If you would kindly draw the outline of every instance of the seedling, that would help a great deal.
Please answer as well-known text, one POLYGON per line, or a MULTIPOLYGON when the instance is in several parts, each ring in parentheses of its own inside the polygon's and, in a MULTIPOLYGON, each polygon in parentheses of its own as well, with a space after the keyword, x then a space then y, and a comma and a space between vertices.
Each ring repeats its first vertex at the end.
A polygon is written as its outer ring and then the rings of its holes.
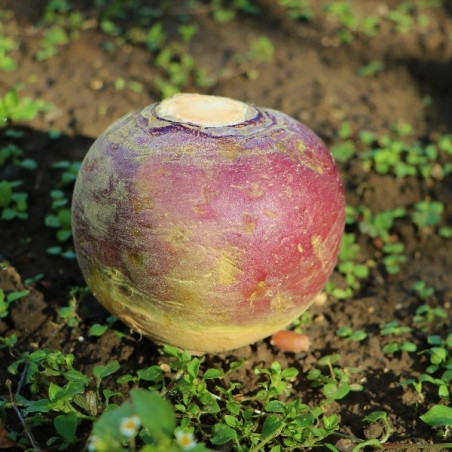
POLYGON ((383 263, 386 270, 389 274, 395 274, 400 272, 402 264, 406 262, 407 258, 404 254, 405 250, 405 246, 400 242, 392 242, 394 243, 389 243, 383 246, 382 250, 384 254, 383 263))
POLYGON ((28 194, 23 192, 15 192, 13 189, 23 184, 21 181, 8 181, 4 180, 0 182, 0 199, 1 219, 8 221, 16 219, 25 220, 28 218, 28 194))
MULTIPOLYGON (((392 433, 392 429, 388 421, 387 417, 387 413, 383 411, 375 411, 367 415, 363 420, 370 423, 379 421, 382 423, 384 430, 381 437, 378 441, 380 445, 386 443, 392 433)), ((378 444, 373 444, 376 445, 378 444)))
POLYGON ((367 77, 373 76, 383 71, 384 69, 384 64, 382 61, 376 60, 372 60, 374 61, 371 61, 367 64, 359 68, 358 73, 359 75, 367 77))
POLYGON ((28 121, 33 119, 40 113, 49 111, 52 107, 52 105, 41 100, 34 100, 30 98, 20 98, 16 89, 11 89, 4 94, 4 96, 0 98, 0 127, 5 126, 10 121, 14 122, 19 121, 28 121))
POLYGON ((336 330, 336 335, 342 338, 346 338, 352 341, 359 342, 364 340, 367 338, 367 334, 365 331, 361 330, 357 330, 353 331, 354 330, 350 327, 341 327, 336 330))
POLYGON ((422 201, 414 204, 414 211, 412 214, 412 221, 421 229, 436 226, 441 222, 441 218, 444 211, 444 206, 441 202, 437 201, 422 201))
POLYGON ((421 299, 424 299, 429 297, 433 295, 434 293, 434 288, 432 287, 427 286, 426 282, 422 280, 417 280, 419 281, 414 282, 411 287, 421 299))
POLYGON ((278 0, 278 4, 282 7, 286 9, 286 13, 288 18, 292 20, 301 21, 309 21, 314 15, 310 4, 310 0, 278 0))
POLYGON ((13 57, 9 54, 17 49, 19 45, 16 41, 11 38, 6 36, 0 35, 0 70, 7 71, 12 71, 17 68, 17 64, 13 57))
POLYGON ((352 368, 344 369, 334 365, 341 360, 340 354, 333 354, 331 355, 327 355, 318 360, 317 366, 327 369, 329 373, 325 374, 320 369, 316 368, 311 369, 307 374, 307 378, 311 383, 313 388, 321 387, 324 395, 328 401, 339 400, 347 396, 350 391, 360 391, 363 389, 362 385, 355 383, 350 383, 351 376, 361 372, 359 369, 352 368))
POLYGON ((17 291, 10 292, 5 295, 4 291, 0 288, 0 319, 8 316, 9 312, 9 308, 12 303, 28 295, 30 292, 29 290, 17 291))
POLYGON ((23 158, 24 151, 20 147, 13 143, 10 143, 0 149, 0 167, 5 166, 8 164, 14 165, 24 169, 31 170, 35 170, 37 167, 37 162, 30 158, 23 158))

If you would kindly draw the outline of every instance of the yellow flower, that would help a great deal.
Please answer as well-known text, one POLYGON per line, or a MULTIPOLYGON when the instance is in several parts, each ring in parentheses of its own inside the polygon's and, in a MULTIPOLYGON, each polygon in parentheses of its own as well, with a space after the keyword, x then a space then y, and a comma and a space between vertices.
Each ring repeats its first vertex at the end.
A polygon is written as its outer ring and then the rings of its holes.
POLYGON ((192 433, 187 433, 180 430, 179 430, 175 432, 176 439, 180 447, 184 450, 188 450, 193 448, 196 444, 196 442, 192 433))
POLYGON ((128 438, 132 438, 136 436, 141 425, 140 417, 136 416, 132 416, 127 418, 123 418, 121 421, 120 427, 120 431, 124 436, 128 438))

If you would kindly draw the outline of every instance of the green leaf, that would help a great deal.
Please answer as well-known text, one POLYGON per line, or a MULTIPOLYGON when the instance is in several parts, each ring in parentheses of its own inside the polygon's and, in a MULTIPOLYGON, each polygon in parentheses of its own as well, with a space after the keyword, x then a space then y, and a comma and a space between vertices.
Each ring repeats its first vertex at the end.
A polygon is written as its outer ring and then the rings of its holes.
POLYGON ((322 391, 326 398, 330 399, 337 400, 344 398, 350 391, 350 386, 346 383, 342 383, 338 385, 337 385, 333 383, 329 383, 324 386, 322 391))
POLYGON ((104 366, 96 366, 93 370, 93 374, 97 379, 101 380, 114 373, 118 370, 119 370, 120 366, 119 362, 116 360, 113 361, 104 366))
POLYGON ((200 361, 198 358, 193 358, 187 365, 187 371, 190 376, 194 379, 197 378, 198 375, 201 362, 200 361))
POLYGON ((311 413, 305 413, 307 414, 303 414, 296 417, 295 421, 298 426, 304 428, 312 426, 314 424, 315 418, 311 413))
POLYGON ((328 355, 324 356, 318 360, 318 365, 322 366, 326 366, 330 364, 332 364, 339 361, 340 359, 340 354, 330 354, 332 355, 328 355))
POLYGON ((10 303, 26 296, 29 295, 30 291, 28 290, 24 290, 22 291, 18 291, 10 293, 7 297, 7 301, 10 303))
POLYGON ((338 335, 340 337, 348 337, 352 335, 353 331, 351 327, 341 327, 336 330, 336 335, 338 335))
POLYGON ((54 246, 47 249, 47 253, 53 255, 60 255, 62 251, 62 250, 61 246, 54 246))
POLYGON ((362 420, 369 422, 374 422, 378 420, 382 420, 387 418, 387 413, 383 411, 373 411, 362 420))
POLYGON ((54 419, 54 423, 55 429, 60 436, 64 438, 67 442, 72 443, 76 439, 77 421, 77 416, 75 412, 71 412, 64 415, 59 415, 54 419))
POLYGON ((63 376, 67 379, 65 380, 82 383, 84 385, 88 385, 90 382, 90 378, 81 372, 74 369, 70 369, 70 370, 64 373, 63 376))
POLYGON ((207 369, 203 376, 203 378, 204 380, 209 379, 222 378, 224 375, 224 371, 221 369, 209 368, 211 369, 207 369))
POLYGON ((267 438, 275 434, 282 425, 282 421, 280 419, 277 415, 270 415, 265 419, 264 424, 262 429, 261 438, 263 439, 267 438))
POLYGON ((357 330, 350 336, 350 340, 355 341, 361 341, 367 338, 367 334, 365 331, 361 330, 357 330))
POLYGON ((61 229, 57 231, 57 240, 61 242, 67 241, 72 235, 72 233, 70 229, 61 229))
POLYGON ((155 365, 149 367, 145 369, 141 369, 137 371, 137 375, 140 380, 156 382, 159 382, 163 380, 163 372, 162 370, 159 366, 155 365))
POLYGON ((420 416, 421 420, 431 426, 434 427, 452 426, 452 408, 447 406, 441 405, 435 405, 427 411, 424 415, 420 416))
POLYGON ((400 346, 398 343, 388 343, 390 344, 386 344, 383 348, 383 352, 386 353, 393 353, 399 351, 401 347, 400 346))
POLYGON ((281 376, 283 378, 289 379, 294 378, 298 375, 299 371, 295 368, 291 367, 283 370, 282 369, 281 376))
POLYGON ((223 423, 218 423, 214 425, 213 431, 214 433, 211 439, 212 444, 217 445, 222 445, 227 443, 230 441, 237 441, 237 433, 234 429, 223 423))
POLYGON ((58 228, 62 225, 61 224, 57 216, 55 215, 47 215, 45 218, 45 224, 47 227, 58 228))
POLYGON ((143 426, 149 430, 154 435, 161 435, 163 431, 166 436, 171 436, 176 426, 176 421, 172 406, 169 402, 161 398, 159 393, 141 389, 136 389, 131 391, 131 398, 137 414, 140 418, 143 426))
POLYGON ((109 327, 108 325, 104 325, 98 324, 96 323, 90 327, 88 334, 91 336, 95 336, 97 337, 101 336, 107 331, 109 327))
POLYGON ((0 184, 0 208, 4 208, 8 207, 12 200, 12 194, 13 192, 10 183, 6 181, 1 181, 0 184))
POLYGON ((265 405, 265 409, 267 412, 284 413, 285 411, 285 405, 281 402, 277 400, 272 400, 265 405))

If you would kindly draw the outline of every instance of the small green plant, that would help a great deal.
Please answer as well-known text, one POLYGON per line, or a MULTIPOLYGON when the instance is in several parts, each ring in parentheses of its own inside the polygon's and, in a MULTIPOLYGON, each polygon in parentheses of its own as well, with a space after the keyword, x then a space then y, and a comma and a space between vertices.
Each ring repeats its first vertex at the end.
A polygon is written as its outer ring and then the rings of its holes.
POLYGON ((373 411, 362 419, 366 422, 372 423, 377 422, 381 422, 383 429, 382 437, 375 441, 375 440, 366 441, 365 444, 359 444, 359 449, 366 445, 367 446, 376 446, 377 448, 381 448, 381 445, 385 443, 389 438, 392 432, 392 429, 388 421, 387 417, 387 413, 384 411, 373 411))
POLYGON ((20 98, 16 89, 9 89, 0 99, 0 127, 7 125, 10 121, 14 122, 23 121, 29 121, 35 118, 40 112, 48 112, 52 107, 52 105, 41 100, 36 100, 29 98, 20 98))
MULTIPOLYGON (((45 226, 56 229, 56 237, 58 242, 65 243, 72 237, 71 224, 71 212, 69 204, 64 192, 61 190, 52 190, 50 194, 52 201, 51 207, 52 213, 45 216, 45 226)), ((54 255, 59 255, 65 258, 71 259, 75 258, 74 252, 70 249, 63 250, 63 246, 61 245, 51 246, 47 251, 48 253, 54 255)))
POLYGON ((240 12, 255 16, 259 15, 261 11, 260 7, 251 0, 235 0, 228 2, 224 0, 209 0, 208 2, 213 19, 217 22, 221 24, 229 22, 240 12))
POLYGON ((3 220, 10 221, 15 219, 26 220, 28 217, 28 194, 23 192, 15 192, 14 189, 23 183, 20 181, 8 181, 4 180, 0 182, 0 201, 1 219, 3 220))
MULTIPOLYGON (((243 54, 238 54, 233 57, 233 62, 236 66, 231 71, 237 73, 246 75, 251 80, 256 80, 259 76, 259 68, 263 65, 272 61, 274 53, 274 48, 272 43, 268 37, 264 36, 259 36, 259 37, 251 41, 247 52, 243 54)), ((228 69, 227 68, 224 76, 227 76, 228 69)))
POLYGON ((62 27, 56 25, 44 31, 44 35, 40 43, 40 50, 36 53, 36 58, 38 61, 42 61, 57 55, 59 51, 59 47, 68 44, 70 40, 66 32, 62 27))
POLYGON ((427 304, 423 304, 417 309, 413 320, 417 327, 424 331, 430 330, 436 326, 443 324, 448 318, 448 314, 443 308, 439 307, 432 307, 427 304))
POLYGON ((351 382, 351 378, 352 376, 361 372, 359 369, 351 368, 343 369, 335 364, 339 362, 341 358, 339 354, 325 355, 317 361, 317 368, 312 368, 307 375, 307 379, 311 382, 311 386, 315 388, 322 387, 322 391, 327 400, 339 400, 344 398, 348 395, 350 391, 361 391, 363 388, 361 384, 351 382), (322 372, 324 368, 328 371, 326 373, 322 372))
POLYGON ((425 299, 433 295, 434 293, 434 288, 432 287, 427 286, 426 282, 422 280, 417 280, 419 281, 414 282, 411 287, 421 299, 425 299))
POLYGON ((444 211, 444 206, 441 202, 437 201, 422 201, 414 204, 414 210, 412 214, 412 219, 413 223, 417 225, 421 229, 429 227, 436 226, 441 222, 441 218, 444 211))
POLYGON ((405 33, 409 31, 412 27, 414 25, 413 10, 414 9, 412 3, 405 1, 393 9, 389 10, 387 14, 388 19, 395 24, 396 30, 400 33, 405 33))
POLYGON ((287 17, 292 20, 301 21, 309 21, 314 15, 310 4, 310 0, 278 0, 278 5, 286 10, 287 17))
POLYGON ((267 403, 272 399, 284 394, 288 396, 291 386, 291 382, 298 376, 298 370, 294 368, 282 369, 280 364, 281 363, 274 361, 269 369, 255 369, 255 373, 259 375, 268 375, 268 380, 262 383, 261 382, 262 390, 257 393, 257 398, 267 403))
POLYGON ((336 335, 342 338, 344 338, 348 339, 352 341, 359 342, 365 340, 368 336, 366 332, 362 330, 355 330, 355 331, 350 327, 341 327, 336 330, 336 335))
POLYGON ((401 266, 405 263, 407 259, 405 255, 405 247, 403 243, 399 242, 394 242, 392 243, 388 243, 383 246, 382 250, 384 254, 383 261, 384 266, 387 273, 392 274, 398 274, 401 270, 401 266))
POLYGON ((6 36, 0 35, 0 70, 7 71, 12 71, 17 68, 17 64, 13 57, 9 54, 18 48, 19 46, 17 42, 11 38, 6 36))
MULTIPOLYGON (((380 334, 383 336, 398 336, 409 333, 413 330, 407 326, 401 326, 398 321, 394 320, 380 327, 380 334)), ((410 341, 405 341, 400 340, 387 343, 383 348, 383 352, 389 354, 398 352, 403 351, 409 352, 413 352, 417 350, 417 345, 410 341)))
MULTIPOLYGON (((450 431, 452 427, 452 408, 448 406, 442 405, 433 405, 427 412, 420 416, 420 419, 427 424, 437 429, 444 429, 440 431, 440 436, 446 438, 450 435, 450 431)), ((445 447, 452 448, 452 443, 442 445, 445 447)))
POLYGON ((338 258, 338 270, 343 277, 343 284, 340 286, 336 286, 332 281, 328 281, 326 288, 326 292, 339 299, 348 299, 359 289, 361 284, 360 281, 368 277, 369 273, 369 266, 366 264, 356 263, 355 261, 360 251, 359 243, 356 243, 356 234, 348 233, 344 233, 338 258))
POLYGON ((137 436, 145 445, 140 451, 180 451, 189 449, 195 452, 201 452, 209 450, 201 443, 196 443, 193 432, 176 427, 176 419, 173 408, 169 402, 161 398, 158 392, 141 389, 133 389, 130 393, 130 399, 124 402, 121 406, 112 408, 103 414, 94 424, 92 433, 88 442, 88 450, 121 450, 125 444, 131 450, 136 450, 136 442, 137 436))
POLYGON ((392 234, 392 229, 396 220, 400 218, 404 218, 406 214, 406 210, 401 207, 395 209, 373 213, 372 213, 371 209, 365 206, 356 207, 354 214, 357 220, 359 219, 359 228, 361 233, 365 234, 374 239, 379 238, 385 243, 387 243, 391 240, 392 234))
POLYGON ((9 312, 9 308, 12 303, 28 295, 30 292, 29 290, 15 291, 10 292, 5 295, 4 291, 0 288, 0 319, 8 316, 9 312))
POLYGON ((382 61, 376 60, 372 60, 367 64, 359 68, 358 73, 358 74, 362 76, 367 77, 373 76, 383 71, 384 69, 384 64, 382 61))
POLYGON ((79 32, 83 27, 85 23, 85 19, 81 13, 73 8, 71 2, 64 0, 50 0, 45 5, 41 27, 43 30, 43 34, 39 44, 39 49, 35 55, 36 61, 42 61, 51 58, 58 54, 61 48, 79 36, 79 32))
POLYGON ((8 164, 11 164, 20 168, 30 170, 35 170, 37 167, 37 163, 34 159, 28 158, 23 158, 24 151, 20 147, 13 143, 10 143, 0 148, 0 168, 8 164))
POLYGON ((77 161, 69 162, 71 161, 63 160, 65 161, 60 161, 53 164, 53 168, 64 170, 61 175, 59 185, 62 187, 74 183, 81 166, 81 162, 77 161))
POLYGON ((326 4, 324 8, 327 17, 338 24, 338 38, 342 44, 348 44, 353 41, 357 33, 361 33, 369 37, 375 36, 377 33, 379 22, 379 17, 375 15, 369 15, 361 17, 356 15, 351 4, 347 2, 332 2, 326 4))

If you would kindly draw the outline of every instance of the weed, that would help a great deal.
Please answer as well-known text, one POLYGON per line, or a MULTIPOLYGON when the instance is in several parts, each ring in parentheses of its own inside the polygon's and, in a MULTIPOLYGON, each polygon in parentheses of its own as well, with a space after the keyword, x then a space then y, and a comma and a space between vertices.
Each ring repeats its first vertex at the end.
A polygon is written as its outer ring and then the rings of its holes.
POLYGON ((444 211, 444 206, 441 202, 437 201, 422 201, 414 204, 414 210, 412 214, 412 221, 421 229, 436 226, 441 222, 441 218, 444 211))
POLYGON ((356 238, 355 234, 349 233, 345 233, 342 239, 341 246, 338 257, 338 270, 344 278, 342 287, 337 287, 332 281, 328 281, 326 288, 326 292, 339 299, 343 299, 350 298, 360 287, 360 281, 366 278, 369 274, 369 266, 365 264, 356 263, 355 260, 359 254, 360 248, 358 243, 356 243, 356 238))
POLYGON ((376 446, 386 443, 392 433, 392 429, 387 419, 387 413, 383 411, 375 411, 370 413, 370 414, 363 418, 364 421, 372 423, 373 422, 381 421, 382 425, 383 425, 384 431, 381 438, 379 439, 378 444, 367 444, 368 446, 372 445, 376 446))
POLYGON ((359 68, 358 73, 359 75, 367 77, 376 75, 376 74, 381 72, 384 71, 384 64, 382 61, 376 60, 372 60, 374 61, 371 61, 367 64, 359 68))
POLYGON ((287 17, 292 20, 303 21, 309 21, 314 15, 310 4, 310 0, 278 0, 278 5, 286 10, 287 17))
POLYGON ((359 342, 364 340, 367 338, 367 334, 365 331, 361 330, 357 330, 353 331, 354 330, 350 327, 341 327, 336 330, 336 335, 340 337, 350 339, 348 340, 359 342))
POLYGON ((417 280, 419 281, 414 282, 411 287, 421 299, 424 299, 429 297, 433 295, 434 291, 433 287, 431 287, 427 286, 426 282, 422 280, 417 280))
POLYGON ((440 325, 448 319, 448 315, 446 311, 442 308, 438 307, 432 307, 426 304, 423 304, 417 309, 413 320, 417 326, 419 328, 424 331, 431 329, 436 326, 440 325))
POLYGON ((0 288, 0 319, 8 316, 9 312, 9 308, 12 303, 28 295, 30 292, 29 290, 15 291, 10 292, 5 295, 4 291, 0 288))
POLYGON ((231 2, 227 2, 224 0, 209 0, 210 9, 213 19, 217 22, 221 24, 229 22, 235 17, 238 12, 241 12, 255 16, 260 14, 261 10, 258 5, 254 2, 250 0, 234 0, 231 2))
POLYGON ((382 248, 383 254, 384 252, 383 263, 386 271, 390 274, 395 274, 400 272, 401 266, 405 263, 407 259, 405 255, 405 247, 403 243, 400 242, 386 243, 382 248))
POLYGON ((29 158, 23 158, 24 151, 14 143, 9 143, 0 149, 0 167, 6 166, 8 164, 24 169, 31 170, 35 170, 38 166, 36 160, 29 158))
POLYGON ((28 217, 28 194, 23 192, 15 192, 14 189, 23 183, 20 181, 8 181, 4 180, 0 182, 0 199, 1 219, 3 220, 10 221, 16 219, 26 220, 28 217))
POLYGON ((395 24, 396 30, 400 33, 406 33, 411 29, 414 24, 413 14, 413 6, 411 2, 407 2, 405 1, 393 9, 388 11, 387 16, 389 20, 395 24))
MULTIPOLYGON (((403 351, 409 352, 413 352, 417 350, 417 345, 410 341, 405 341, 399 340, 387 343, 383 348, 383 352, 388 354, 403 351)), ((410 327, 404 326, 399 325, 398 321, 394 320, 380 327, 380 334, 384 336, 398 336, 409 333, 412 331, 410 327)))
POLYGON ((8 124, 8 122, 25 121, 29 121, 35 118, 40 112, 48 112, 52 107, 52 105, 41 100, 36 100, 29 98, 20 98, 16 89, 10 89, 0 99, 0 127, 8 124))
POLYGON ((60 161, 53 164, 53 168, 59 169, 63 169, 59 183, 60 187, 68 185, 74 183, 81 166, 81 162, 77 161, 72 162, 66 160, 60 161))
POLYGON ((307 379, 311 382, 311 386, 315 388, 321 387, 323 393, 327 400, 339 400, 344 398, 348 395, 350 391, 359 391, 364 388, 359 384, 350 382, 351 376, 360 373, 360 370, 353 368, 343 369, 334 365, 341 360, 340 354, 333 354, 331 355, 327 355, 318 360, 317 364, 322 370, 318 368, 312 368, 307 375, 307 379), (323 369, 327 369, 327 373, 323 373, 323 369))
POLYGON ((73 10, 72 4, 67 0, 50 0, 45 5, 42 24, 43 31, 43 35, 39 43, 39 49, 35 55, 36 61, 42 61, 53 57, 59 53, 61 47, 65 46, 72 40, 77 38, 80 30, 84 27, 85 19, 79 11, 73 10))
POLYGON ((12 52, 17 49, 19 45, 16 41, 11 38, 6 36, 0 35, 0 70, 7 71, 12 71, 17 68, 17 64, 13 57, 9 55, 12 52))

